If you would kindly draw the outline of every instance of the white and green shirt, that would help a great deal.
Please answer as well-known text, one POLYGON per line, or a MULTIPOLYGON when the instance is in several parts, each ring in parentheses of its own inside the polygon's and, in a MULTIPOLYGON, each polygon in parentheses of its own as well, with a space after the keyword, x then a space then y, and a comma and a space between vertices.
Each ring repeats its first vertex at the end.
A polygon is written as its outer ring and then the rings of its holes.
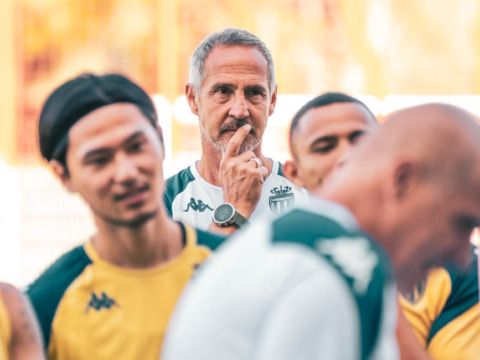
POLYGON ((170 323, 161 359, 166 360, 206 359, 215 360, 248 360, 252 359, 271 360, 323 359, 336 360, 389 360, 398 359, 395 331, 397 308, 397 297, 390 260, 381 247, 358 227, 352 213, 339 205, 324 201, 311 200, 309 204, 273 219, 262 219, 235 234, 211 257, 202 265, 180 298, 170 323))
MULTIPOLYGON (((182 222, 203 230, 208 229, 212 221, 212 217, 214 209, 223 203, 223 191, 221 187, 215 186, 204 180, 199 174, 196 168, 195 163, 166 180, 164 195, 164 200, 167 211, 174 220, 182 222)), ((269 213, 280 214, 291 208, 295 204, 299 203, 308 198, 306 190, 302 188, 297 187, 282 174, 281 165, 278 161, 273 161, 272 171, 263 184, 261 197, 257 206, 251 217, 251 220, 255 219, 260 214, 266 211, 269 213)))

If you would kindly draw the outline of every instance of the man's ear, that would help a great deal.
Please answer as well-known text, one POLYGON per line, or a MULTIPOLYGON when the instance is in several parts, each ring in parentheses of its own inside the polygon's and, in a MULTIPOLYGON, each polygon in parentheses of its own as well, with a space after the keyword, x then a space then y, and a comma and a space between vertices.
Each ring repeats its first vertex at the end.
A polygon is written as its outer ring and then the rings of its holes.
POLYGON ((298 175, 298 168, 297 164, 295 160, 286 160, 284 164, 282 170, 283 174, 292 182, 296 185, 300 187, 304 187, 304 183, 303 182, 298 175))
POLYGON ((273 93, 272 92, 271 100, 269 108, 269 116, 273 114, 276 105, 277 97, 277 85, 276 87, 273 93))
POLYGON ((417 159, 409 158, 398 160, 394 165, 393 170, 393 178, 392 180, 394 195, 397 199, 402 199, 409 195, 418 183, 420 179, 422 170, 421 163, 417 159))
POLYGON ((196 99, 196 92, 192 84, 191 83, 187 83, 185 88, 185 92, 186 98, 192 112, 193 113, 198 116, 198 107, 196 99))
POLYGON ((50 160, 49 164, 55 175, 61 182, 64 187, 70 192, 72 193, 76 192, 76 190, 71 181, 68 172, 63 164, 62 164, 56 160, 50 160))

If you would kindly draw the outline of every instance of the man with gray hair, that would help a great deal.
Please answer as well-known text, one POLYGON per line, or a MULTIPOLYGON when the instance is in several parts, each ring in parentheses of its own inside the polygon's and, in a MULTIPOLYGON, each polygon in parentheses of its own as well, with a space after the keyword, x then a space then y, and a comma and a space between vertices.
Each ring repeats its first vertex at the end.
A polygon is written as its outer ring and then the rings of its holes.
POLYGON ((292 184, 282 173, 282 164, 262 155, 262 140, 268 117, 273 113, 277 98, 277 87, 275 79, 275 70, 271 55, 265 44, 255 35, 245 30, 233 28, 229 28, 208 35, 192 54, 190 66, 190 79, 186 87, 186 97, 191 110, 199 118, 202 152, 200 160, 167 180, 164 197, 167 210, 174 220, 183 221, 199 228, 231 233, 264 210, 279 213, 291 207, 295 201, 306 196, 306 192, 292 184))

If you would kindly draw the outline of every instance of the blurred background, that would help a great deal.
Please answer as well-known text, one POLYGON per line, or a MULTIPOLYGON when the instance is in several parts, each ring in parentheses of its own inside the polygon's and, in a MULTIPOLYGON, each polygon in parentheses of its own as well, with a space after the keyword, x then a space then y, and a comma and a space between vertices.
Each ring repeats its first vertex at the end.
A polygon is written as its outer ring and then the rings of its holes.
POLYGON ((257 34, 271 50, 276 66, 279 97, 275 113, 270 119, 264 141, 265 153, 283 161, 288 157, 286 137, 290 117, 306 101, 320 92, 336 90, 359 96, 378 115, 409 105, 433 100, 454 103, 480 115, 480 0, 437 1, 433 0, 98 0, 2 0, 0 6, 0 100, 0 279, 22 286, 27 284, 61 253, 86 240, 95 231, 89 212, 81 199, 64 191, 39 157, 36 130, 40 107, 50 92, 62 82, 83 72, 120 72, 137 82, 151 94, 157 105, 165 135, 167 154, 164 168, 167 175, 173 174, 199 157, 200 143, 197 121, 187 107, 183 93, 188 77, 189 58, 198 43, 210 32, 230 26, 245 28, 257 34))

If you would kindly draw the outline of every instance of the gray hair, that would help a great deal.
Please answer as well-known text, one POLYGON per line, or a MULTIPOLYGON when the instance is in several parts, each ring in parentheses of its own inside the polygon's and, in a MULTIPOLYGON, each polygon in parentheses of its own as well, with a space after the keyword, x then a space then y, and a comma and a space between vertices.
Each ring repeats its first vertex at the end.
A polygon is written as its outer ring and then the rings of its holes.
POLYGON ((205 77, 204 68, 204 62, 210 51, 215 47, 221 45, 237 45, 254 47, 261 51, 267 61, 268 67, 268 73, 269 89, 271 93, 275 90, 276 86, 274 63, 270 52, 267 47, 257 36, 250 32, 242 29, 234 28, 227 28, 220 31, 212 33, 205 37, 195 50, 191 58, 190 63, 189 81, 192 85, 197 93, 198 93, 203 83, 205 77))

